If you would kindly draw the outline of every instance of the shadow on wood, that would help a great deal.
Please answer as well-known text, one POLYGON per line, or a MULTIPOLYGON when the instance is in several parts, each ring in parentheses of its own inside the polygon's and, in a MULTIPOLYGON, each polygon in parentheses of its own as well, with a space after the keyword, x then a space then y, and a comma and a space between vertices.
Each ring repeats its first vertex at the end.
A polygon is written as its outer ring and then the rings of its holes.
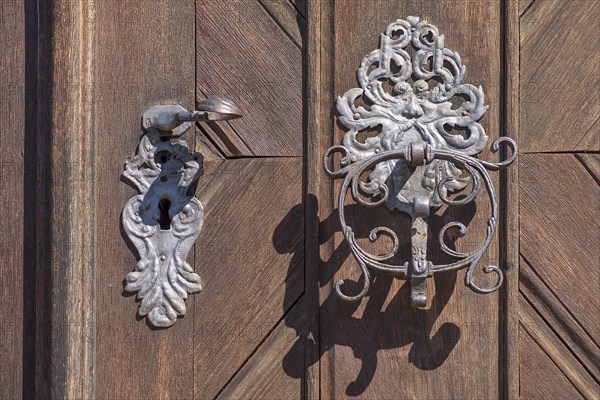
MULTIPOLYGON (((457 278, 457 271, 435 274, 428 282, 435 287, 435 293, 427 310, 412 308, 410 304, 410 284, 406 280, 396 292, 393 288, 394 277, 373 273, 371 287, 364 300, 354 303, 344 303, 331 291, 327 297, 321 300, 319 311, 321 326, 327 326, 327 331, 322 331, 318 340, 314 340, 315 334, 306 323, 306 318, 296 319, 285 316, 286 325, 294 329, 299 338, 283 360, 283 368, 288 375, 297 378, 305 377, 305 367, 318 362, 322 355, 337 346, 351 347, 355 357, 361 361, 360 371, 353 382, 348 385, 345 393, 350 396, 361 395, 369 385, 377 370, 379 350, 398 348, 411 345, 408 362, 422 370, 434 370, 443 364, 459 341, 461 334, 458 325, 446 322, 434 330, 435 322, 453 293, 457 278), (306 354, 315 354, 320 358, 298 363, 306 354), (306 346, 319 346, 318 351, 306 351, 306 346)), ((383 208, 371 209, 348 204, 346 213, 350 221, 366 221, 371 225, 386 219, 386 225, 395 227, 400 240, 400 247, 396 258, 406 260, 410 249, 410 219, 398 213, 391 213, 383 208)), ((334 275, 349 258, 353 258, 348 244, 344 241, 333 250, 328 259, 319 261, 320 288, 333 285, 334 275)), ((475 214, 474 206, 463 208, 461 213, 445 213, 430 217, 430 258, 435 264, 442 261, 437 240, 439 229, 448 218, 456 219, 458 214, 463 223, 467 224, 475 214)), ((284 233, 297 228, 296 224, 301 218, 304 208, 304 204, 299 204, 289 211, 285 218, 280 222, 273 235, 273 245, 281 254, 293 252, 280 238, 285 237, 284 233)), ((337 209, 320 223, 319 243, 323 244, 340 231, 337 209)), ((352 295, 360 290, 358 282, 347 280, 343 290, 352 295)), ((360 228, 356 230, 358 240, 367 238, 369 230, 360 228)), ((293 254, 290 266, 295 265, 298 258, 304 254, 293 254)), ((451 248, 457 237, 451 237, 448 244, 451 248)), ((315 312, 306 308, 305 313, 315 312)))

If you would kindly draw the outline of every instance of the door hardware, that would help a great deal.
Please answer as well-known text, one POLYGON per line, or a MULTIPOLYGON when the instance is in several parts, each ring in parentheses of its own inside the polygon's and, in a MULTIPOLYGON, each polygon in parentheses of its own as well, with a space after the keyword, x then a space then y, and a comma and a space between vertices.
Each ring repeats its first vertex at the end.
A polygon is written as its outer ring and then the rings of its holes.
POLYGON ((361 292, 352 296, 342 293, 343 279, 335 283, 335 292, 344 301, 360 300, 367 292, 370 284, 369 270, 387 274, 410 281, 412 307, 426 307, 426 279, 437 272, 467 268, 465 284, 478 293, 489 293, 498 289, 504 281, 504 272, 496 266, 485 266, 482 271, 497 274, 496 283, 489 287, 478 286, 473 279, 476 266, 492 241, 498 217, 498 207, 494 187, 487 170, 495 171, 507 167, 516 159, 517 144, 509 137, 499 137, 490 145, 493 153, 504 147, 504 160, 496 163, 484 161, 477 158, 487 145, 488 137, 483 127, 478 123, 488 109, 482 88, 462 83, 466 69, 457 53, 444 47, 444 36, 439 34, 436 27, 414 16, 391 23, 380 37, 380 47, 364 57, 356 76, 361 88, 353 88, 337 99, 338 120, 346 132, 341 145, 334 145, 324 153, 323 163, 326 174, 334 179, 343 178, 338 199, 338 212, 342 233, 360 267, 363 281, 361 292), (447 231, 454 228, 459 237, 465 235, 467 228, 462 222, 448 222, 440 231, 438 239, 442 252, 458 261, 436 266, 427 259, 428 218, 430 211, 443 205, 454 206, 466 205, 476 198, 481 188, 482 180, 490 200, 491 215, 488 220, 486 237, 476 251, 462 252, 452 249, 445 241, 447 231), (370 208, 385 205, 391 211, 395 210, 411 215, 411 258, 402 264, 392 261, 400 246, 398 235, 387 227, 374 228, 369 235, 369 241, 374 242, 383 234, 393 241, 392 250, 382 256, 369 253, 358 244, 353 229, 346 221, 344 206, 348 190, 356 204, 370 208), (464 190, 471 183, 470 192, 461 198, 449 198, 449 194, 464 190), (340 153, 339 169, 329 168, 336 153, 340 153), (376 129, 378 133, 362 140, 358 133, 376 129), (452 134, 448 127, 467 134, 452 134), (360 179, 368 173, 367 181, 360 179), (455 106, 463 98, 462 104, 455 106))
POLYGON ((147 315, 149 323, 156 327, 168 327, 174 324, 178 316, 186 314, 185 300, 189 294, 196 293, 202 289, 200 278, 186 261, 187 254, 197 239, 202 227, 204 218, 203 207, 199 200, 194 197, 193 185, 202 174, 202 156, 190 150, 185 141, 179 138, 191 127, 193 122, 225 120, 242 117, 241 113, 234 103, 223 99, 209 99, 200 103, 197 111, 189 111, 179 105, 160 105, 152 107, 145 112, 142 118, 143 129, 136 155, 126 160, 123 175, 139 192, 126 203, 122 213, 122 225, 127 236, 137 250, 139 258, 134 270, 126 276, 125 291, 136 292, 139 300, 138 314, 143 317, 147 315))

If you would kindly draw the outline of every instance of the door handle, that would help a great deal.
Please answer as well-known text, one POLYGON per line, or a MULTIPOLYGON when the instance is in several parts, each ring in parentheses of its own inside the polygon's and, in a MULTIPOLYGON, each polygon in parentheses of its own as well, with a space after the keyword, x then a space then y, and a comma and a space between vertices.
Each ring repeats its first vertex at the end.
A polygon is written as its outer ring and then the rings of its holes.
POLYGON ((235 104, 228 100, 220 99, 208 99, 198 104, 198 110, 190 111, 179 105, 158 105, 147 110, 142 116, 142 132, 136 154, 125 162, 123 177, 140 192, 127 202, 122 213, 122 224, 124 231, 138 253, 139 259, 134 270, 126 276, 125 291, 136 292, 139 300, 138 315, 147 317, 150 324, 156 327, 168 327, 174 324, 178 316, 186 314, 185 300, 189 294, 199 292, 202 288, 200 278, 186 261, 187 254, 197 239, 203 225, 204 215, 202 203, 193 196, 193 185, 202 174, 202 155, 189 149, 186 142, 179 137, 191 127, 193 122, 215 121, 239 118, 242 114, 235 104))
POLYGON ((220 121, 234 119, 242 117, 241 111, 234 103, 227 99, 215 98, 209 98, 199 103, 196 111, 189 111, 179 105, 164 105, 152 107, 144 113, 143 122, 144 129, 154 128, 162 132, 172 132, 168 135, 175 137, 181 135, 189 129, 192 122, 220 121))
POLYGON ((508 167, 516 158, 518 145, 509 137, 498 137, 491 145, 492 152, 496 152, 503 146, 509 153, 504 160, 496 163, 484 161, 477 158, 487 144, 488 136, 478 121, 487 112, 482 88, 462 83, 465 73, 459 54, 444 47, 444 39, 436 27, 414 16, 391 23, 380 37, 380 47, 362 60, 356 75, 361 88, 351 89, 337 99, 338 120, 346 132, 342 144, 331 147, 324 154, 323 165, 327 175, 335 179, 343 179, 338 200, 338 212, 342 233, 361 269, 363 284, 359 294, 352 296, 342 293, 343 280, 335 282, 335 291, 343 301, 359 300, 367 293, 370 283, 369 269, 410 281, 412 307, 426 306, 426 279, 437 272, 467 268, 465 284, 477 293, 491 293, 503 284, 504 272, 496 266, 485 266, 482 271, 497 274, 497 282, 489 287, 480 287, 472 280, 475 268, 492 240, 498 217, 498 207, 494 187, 488 172, 508 167), (483 182, 489 197, 491 212, 487 224, 487 234, 479 248, 471 252, 460 252, 449 247, 444 240, 449 229, 456 229, 459 236, 465 235, 467 228, 460 222, 448 222, 441 230, 438 238, 442 252, 458 261, 436 266, 427 259, 428 218, 430 211, 443 205, 456 206, 471 203, 480 191, 483 182), (346 221, 344 205, 348 190, 356 203, 370 208, 384 205, 391 211, 395 210, 411 215, 411 258, 402 264, 395 264, 390 260, 396 255, 400 245, 397 233, 386 227, 377 227, 370 232, 369 239, 373 242, 385 234, 393 240, 392 250, 383 255, 371 254, 358 244, 353 229, 346 221), (462 191, 472 182, 472 190, 462 199, 449 199, 449 193, 462 191), (361 141, 357 134, 368 130, 380 129, 378 133, 361 141), (329 167, 335 153, 341 153, 338 170, 329 167), (447 127, 463 131, 465 135, 449 133, 447 127), (460 98, 469 98, 457 107, 453 104, 460 98), (355 104, 360 98, 365 106, 355 104), (368 180, 361 180, 368 171, 368 180))

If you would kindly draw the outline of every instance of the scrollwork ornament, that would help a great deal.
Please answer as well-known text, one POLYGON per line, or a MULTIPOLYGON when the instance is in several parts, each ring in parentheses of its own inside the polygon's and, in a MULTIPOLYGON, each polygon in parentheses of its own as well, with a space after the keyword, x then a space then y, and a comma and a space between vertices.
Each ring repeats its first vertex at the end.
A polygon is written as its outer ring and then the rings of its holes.
POLYGON ((125 233, 138 252, 139 258, 134 270, 126 276, 125 290, 129 292, 137 292, 137 298, 141 301, 138 308, 138 315, 147 317, 150 324, 156 327, 169 327, 175 323, 178 317, 186 314, 185 300, 189 294, 196 293, 202 290, 200 278, 186 261, 187 254, 197 239, 203 224, 204 214, 202 204, 195 197, 188 195, 189 188, 202 174, 202 156, 190 153, 184 140, 167 137, 157 129, 150 128, 142 135, 136 156, 126 161, 123 177, 141 192, 129 200, 123 209, 122 224, 125 233))
POLYGON ((329 177, 343 179, 337 205, 342 231, 363 274, 363 287, 359 295, 349 296, 341 291, 342 280, 336 283, 336 292, 344 301, 358 300, 367 293, 370 282, 369 269, 410 280, 412 287, 411 302, 416 307, 425 306, 425 279, 435 272, 467 268, 466 284, 476 292, 487 293, 495 290, 503 283, 503 272, 496 266, 485 267, 484 271, 498 274, 497 283, 486 289, 473 282, 474 269, 492 240, 497 220, 497 199, 488 171, 507 167, 515 160, 517 149, 511 138, 501 137, 493 142, 492 151, 497 152, 502 144, 511 152, 506 159, 497 163, 486 162, 475 157, 485 149, 489 137, 479 122, 489 107, 485 105, 483 89, 463 82, 466 70, 458 53, 444 47, 444 38, 436 27, 415 17, 391 23, 380 38, 380 47, 364 57, 356 75, 360 88, 353 88, 337 99, 338 120, 346 132, 341 144, 329 148, 324 155, 324 168, 329 177), (459 222, 451 222, 442 228, 439 239, 442 252, 459 260, 445 265, 436 265, 426 260, 427 228, 426 219, 431 211, 445 203, 451 206, 469 204, 479 193, 483 181, 492 207, 486 237, 475 252, 463 253, 450 249, 443 239, 447 231, 454 228, 461 237, 468 229, 459 222), (391 211, 396 210, 412 216, 412 230, 411 245, 413 255, 410 261, 396 266, 389 262, 398 251, 398 236, 388 228, 375 228, 370 235, 372 242, 380 234, 385 234, 393 240, 393 249, 384 256, 376 256, 361 248, 356 241, 351 226, 345 222, 344 203, 348 190, 359 205, 370 207, 386 206, 391 211), (472 182, 471 191, 459 200, 449 198, 449 194, 464 190, 472 182), (340 152, 339 169, 333 170, 329 167, 330 159, 340 152), (360 141, 359 134, 373 131, 378 133, 360 141), (453 134, 457 129, 465 134, 453 134), (368 173, 367 181, 360 180, 368 173))

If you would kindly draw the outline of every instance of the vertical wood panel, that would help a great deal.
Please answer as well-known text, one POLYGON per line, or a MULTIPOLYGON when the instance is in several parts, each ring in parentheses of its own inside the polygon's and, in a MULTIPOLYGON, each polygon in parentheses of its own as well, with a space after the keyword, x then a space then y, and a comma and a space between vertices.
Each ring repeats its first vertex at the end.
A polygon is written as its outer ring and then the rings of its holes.
POLYGON ((5 232, 0 243, 0 252, 2 259, 0 266, 0 302, 4 311, 0 316, 0 394, 0 398, 20 398, 22 394, 23 366, 26 360, 23 345, 24 338, 33 332, 24 331, 24 274, 28 267, 24 263, 25 258, 23 240, 28 235, 24 230, 24 221, 26 217, 24 208, 25 194, 23 183, 26 177, 24 160, 26 103, 25 58, 25 8, 21 2, 3 0, 0 4, 0 73, 0 149, 2 149, 2 159, 0 163, 0 197, 3 205, 0 210, 0 219, 5 232))
MULTIPOLYGON (((341 398, 359 396, 367 398, 494 398, 500 396, 500 386, 504 380, 504 362, 500 352, 505 350, 499 294, 477 295, 464 285, 464 272, 439 274, 430 284, 429 295, 432 299, 428 310, 413 310, 409 304, 409 286, 405 282, 376 274, 370 289, 370 295, 357 305, 346 305, 331 293, 332 283, 341 278, 356 277, 353 271, 358 269, 341 237, 333 203, 334 192, 327 188, 331 183, 326 177, 319 193, 321 228, 321 286, 321 351, 325 353, 321 360, 321 393, 324 398, 341 398), (465 366, 474 366, 467 375, 465 366)), ((446 47, 458 52, 467 68, 465 82, 483 86, 489 110, 480 122, 492 140, 496 137, 503 123, 501 86, 504 82, 501 72, 502 50, 501 24, 505 15, 498 1, 447 2, 433 1, 336 1, 332 20, 323 21, 322 41, 327 35, 328 26, 333 26, 333 44, 323 44, 322 63, 325 67, 321 88, 331 96, 322 98, 321 131, 323 148, 340 142, 343 133, 328 122, 334 115, 333 100, 356 85, 356 71, 363 57, 378 47, 380 33, 395 19, 416 15, 437 26, 445 38, 446 47), (326 65, 325 57, 334 59, 333 65, 326 65), (326 82, 329 75, 334 80, 326 82)), ((458 248, 472 249, 484 234, 489 211, 485 192, 481 193, 474 208, 439 209, 431 219, 433 232, 447 222, 457 219, 469 224, 468 236, 456 242, 458 248)), ((406 216, 380 209, 370 210, 350 206, 347 218, 366 233, 377 225, 391 226, 400 235, 403 246, 408 242, 410 221, 406 216)), ((480 264, 499 264, 498 241, 494 240, 480 264)), ((443 260, 438 243, 430 242, 431 259, 438 263, 443 260)), ((494 160, 496 156, 485 150, 480 158, 494 160)), ((406 249, 401 249, 400 260, 408 257, 406 249)), ((344 288, 350 292, 353 286, 348 282, 344 288)), ((494 174, 493 178, 498 188, 498 177, 494 174)))
MULTIPOLYGON (((191 110, 194 104, 194 0, 143 1, 137 0, 120 1, 102 0, 97 3, 98 12, 97 96, 96 103, 98 135, 97 156, 98 175, 97 188, 97 358, 97 398, 116 398, 193 398, 193 316, 189 311, 187 316, 168 329, 151 329, 145 319, 137 317, 137 303, 134 295, 122 291, 125 276, 135 267, 136 256, 128 246, 121 232, 120 214, 126 202, 136 191, 119 179, 126 158, 135 151, 139 140, 141 114, 154 104, 179 104, 191 110)), ((187 310, 192 310, 196 296, 190 296, 186 301, 187 310)), ((195 133, 189 132, 187 139, 190 146, 194 145, 195 133)))
POLYGON ((44 317, 43 327, 38 333, 49 338, 49 348, 40 350, 49 353, 51 365, 38 364, 41 377, 47 374, 51 398, 89 398, 95 395, 94 363, 95 359, 95 189, 95 93, 95 1, 56 0, 40 3, 40 90, 41 101, 39 111, 41 141, 39 151, 43 154, 39 169, 41 182, 45 182, 41 203, 45 213, 38 215, 42 231, 49 236, 41 236, 37 243, 41 251, 38 268, 49 290, 43 294, 49 298, 38 311, 44 317))
POLYGON ((304 393, 307 400, 315 400, 320 398, 320 324, 319 309, 320 305, 319 290, 319 205, 323 183, 322 179, 321 160, 324 148, 321 132, 323 128, 321 115, 323 100, 323 95, 328 93, 327 89, 323 90, 322 81, 322 70, 328 70, 321 53, 326 51, 331 41, 321 35, 324 28, 323 21, 330 21, 331 6, 326 2, 315 0, 309 0, 306 5, 307 29, 305 60, 306 91, 304 100, 305 136, 303 153, 304 157, 304 174, 305 260, 305 282, 304 291, 306 319, 305 332, 306 341, 305 361, 304 365, 306 373, 304 393))
MULTIPOLYGON (((499 228, 501 266, 506 272, 505 282, 502 291, 502 297, 501 312, 503 341, 500 350, 504 367, 501 375, 502 399, 516 399, 519 395, 519 330, 518 321, 519 261, 519 157, 509 168, 500 172, 500 212, 502 216, 499 228)), ((501 135, 510 137, 519 144, 519 118, 520 112, 519 81, 520 77, 519 26, 519 0, 509 0, 502 3, 503 7, 503 49, 504 56, 502 72, 504 88, 501 99, 501 116, 504 122, 501 135)))

